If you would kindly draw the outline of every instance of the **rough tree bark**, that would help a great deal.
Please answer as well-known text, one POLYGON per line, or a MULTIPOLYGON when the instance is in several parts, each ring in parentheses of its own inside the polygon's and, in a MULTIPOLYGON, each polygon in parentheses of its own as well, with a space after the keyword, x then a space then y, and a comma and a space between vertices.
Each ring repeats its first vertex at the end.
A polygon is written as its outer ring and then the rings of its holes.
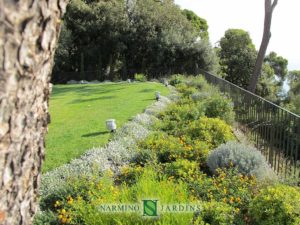
POLYGON ((54 53, 60 29, 60 19, 65 10, 67 0, 0 0, 0 180, 0 224, 31 224, 33 216, 37 208, 37 196, 41 171, 41 167, 44 156, 44 137, 47 131, 48 113, 48 97, 51 89, 49 83, 53 62, 54 53))
POLYGON ((264 27, 263 36, 261 44, 256 61, 254 71, 249 84, 248 86, 248 90, 254 93, 260 76, 263 63, 264 59, 271 35, 271 26, 272 16, 274 9, 276 6, 278 2, 278 0, 269 0, 265 0, 265 10, 264 27))

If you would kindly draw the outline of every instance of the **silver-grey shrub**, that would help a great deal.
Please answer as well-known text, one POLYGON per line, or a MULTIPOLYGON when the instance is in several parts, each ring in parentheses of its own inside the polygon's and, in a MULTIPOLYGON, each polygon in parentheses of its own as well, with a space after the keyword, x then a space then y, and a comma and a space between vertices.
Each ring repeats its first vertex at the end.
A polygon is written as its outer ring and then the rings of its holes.
POLYGON ((230 142, 221 145, 210 153, 207 160, 207 164, 210 169, 213 173, 219 168, 229 168, 231 164, 241 173, 245 175, 253 175, 260 179, 264 179, 274 175, 271 169, 267 163, 264 157, 256 148, 236 142, 230 142))
POLYGON ((132 120, 132 121, 142 125, 148 127, 152 126, 157 120, 158 122, 158 120, 155 116, 146 114, 144 113, 140 114, 139 114, 135 116, 132 120))
POLYGON ((141 124, 133 121, 130 121, 122 126, 116 133, 114 136, 114 138, 115 140, 127 136, 132 138, 135 140, 139 140, 143 139, 148 135, 150 131, 148 130, 147 126, 141 124))
POLYGON ((150 106, 145 110, 145 114, 152 115, 156 115, 163 110, 168 106, 169 103, 170 105, 171 100, 169 98, 162 96, 161 97, 158 102, 156 102, 150 106))

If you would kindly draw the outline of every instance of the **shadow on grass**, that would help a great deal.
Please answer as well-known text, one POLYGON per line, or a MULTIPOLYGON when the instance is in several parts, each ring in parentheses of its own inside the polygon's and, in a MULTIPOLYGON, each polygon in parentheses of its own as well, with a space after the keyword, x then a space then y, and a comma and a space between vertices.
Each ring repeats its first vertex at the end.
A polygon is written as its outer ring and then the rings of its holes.
POLYGON ((155 90, 155 89, 148 88, 147 90, 147 88, 140 91, 140 92, 144 93, 153 92, 154 94, 155 90))
POLYGON ((116 98, 116 96, 105 96, 101 97, 86 99, 77 99, 70 102, 68 103, 71 104, 81 103, 95 101, 100 100, 104 100, 116 98))
POLYGON ((57 97, 63 95, 67 93, 73 93, 80 94, 80 96, 89 95, 90 95, 92 91, 92 94, 103 94, 110 93, 115 91, 124 89, 126 87, 120 87, 120 83, 118 87, 116 84, 108 85, 98 85, 89 84, 85 85, 73 85, 67 86, 69 85, 64 85, 54 86, 53 89, 52 97, 57 97))
POLYGON ((102 131, 104 132, 96 132, 82 135, 81 137, 93 137, 102 135, 107 134, 112 132, 106 131, 102 131))
POLYGON ((154 101, 156 99, 154 98, 150 98, 146 99, 143 99, 143 101, 154 101))

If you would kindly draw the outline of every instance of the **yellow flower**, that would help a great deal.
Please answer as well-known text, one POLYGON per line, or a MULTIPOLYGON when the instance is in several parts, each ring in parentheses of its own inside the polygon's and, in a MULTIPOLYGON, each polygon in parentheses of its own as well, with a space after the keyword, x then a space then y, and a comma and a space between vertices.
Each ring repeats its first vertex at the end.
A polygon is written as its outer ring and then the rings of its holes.
POLYGON ((173 180, 174 178, 174 176, 171 176, 167 179, 169 180, 173 180))
POLYGON ((229 202, 232 204, 233 202, 234 204, 234 197, 231 197, 229 202))
POLYGON ((56 201, 54 205, 55 208, 60 206, 61 205, 60 201, 56 201))
POLYGON ((224 191, 224 194, 227 194, 227 189, 225 187, 223 191, 224 191))
POLYGON ((67 221, 67 218, 63 217, 61 220, 61 221, 64 225, 67 221))
POLYGON ((241 202, 241 198, 239 197, 237 197, 236 200, 239 204, 241 202))
POLYGON ((72 204, 73 202, 73 198, 70 196, 67 197, 67 202, 68 204, 72 204))
POLYGON ((237 208, 235 209, 236 213, 239 213, 241 211, 239 210, 241 209, 237 208))
POLYGON ((223 202, 226 203, 227 201, 227 199, 225 198, 223 198, 223 202))
POLYGON ((103 186, 101 182, 99 182, 97 186, 98 189, 101 189, 103 186))

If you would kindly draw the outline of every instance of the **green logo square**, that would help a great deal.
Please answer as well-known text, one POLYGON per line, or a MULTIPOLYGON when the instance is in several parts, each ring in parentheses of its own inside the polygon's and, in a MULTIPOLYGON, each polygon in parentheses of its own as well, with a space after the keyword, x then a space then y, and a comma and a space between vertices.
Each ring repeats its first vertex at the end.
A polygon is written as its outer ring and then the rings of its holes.
POLYGON ((152 216, 150 217, 158 216, 157 213, 157 204, 158 200, 142 200, 143 202, 143 216, 152 216))

